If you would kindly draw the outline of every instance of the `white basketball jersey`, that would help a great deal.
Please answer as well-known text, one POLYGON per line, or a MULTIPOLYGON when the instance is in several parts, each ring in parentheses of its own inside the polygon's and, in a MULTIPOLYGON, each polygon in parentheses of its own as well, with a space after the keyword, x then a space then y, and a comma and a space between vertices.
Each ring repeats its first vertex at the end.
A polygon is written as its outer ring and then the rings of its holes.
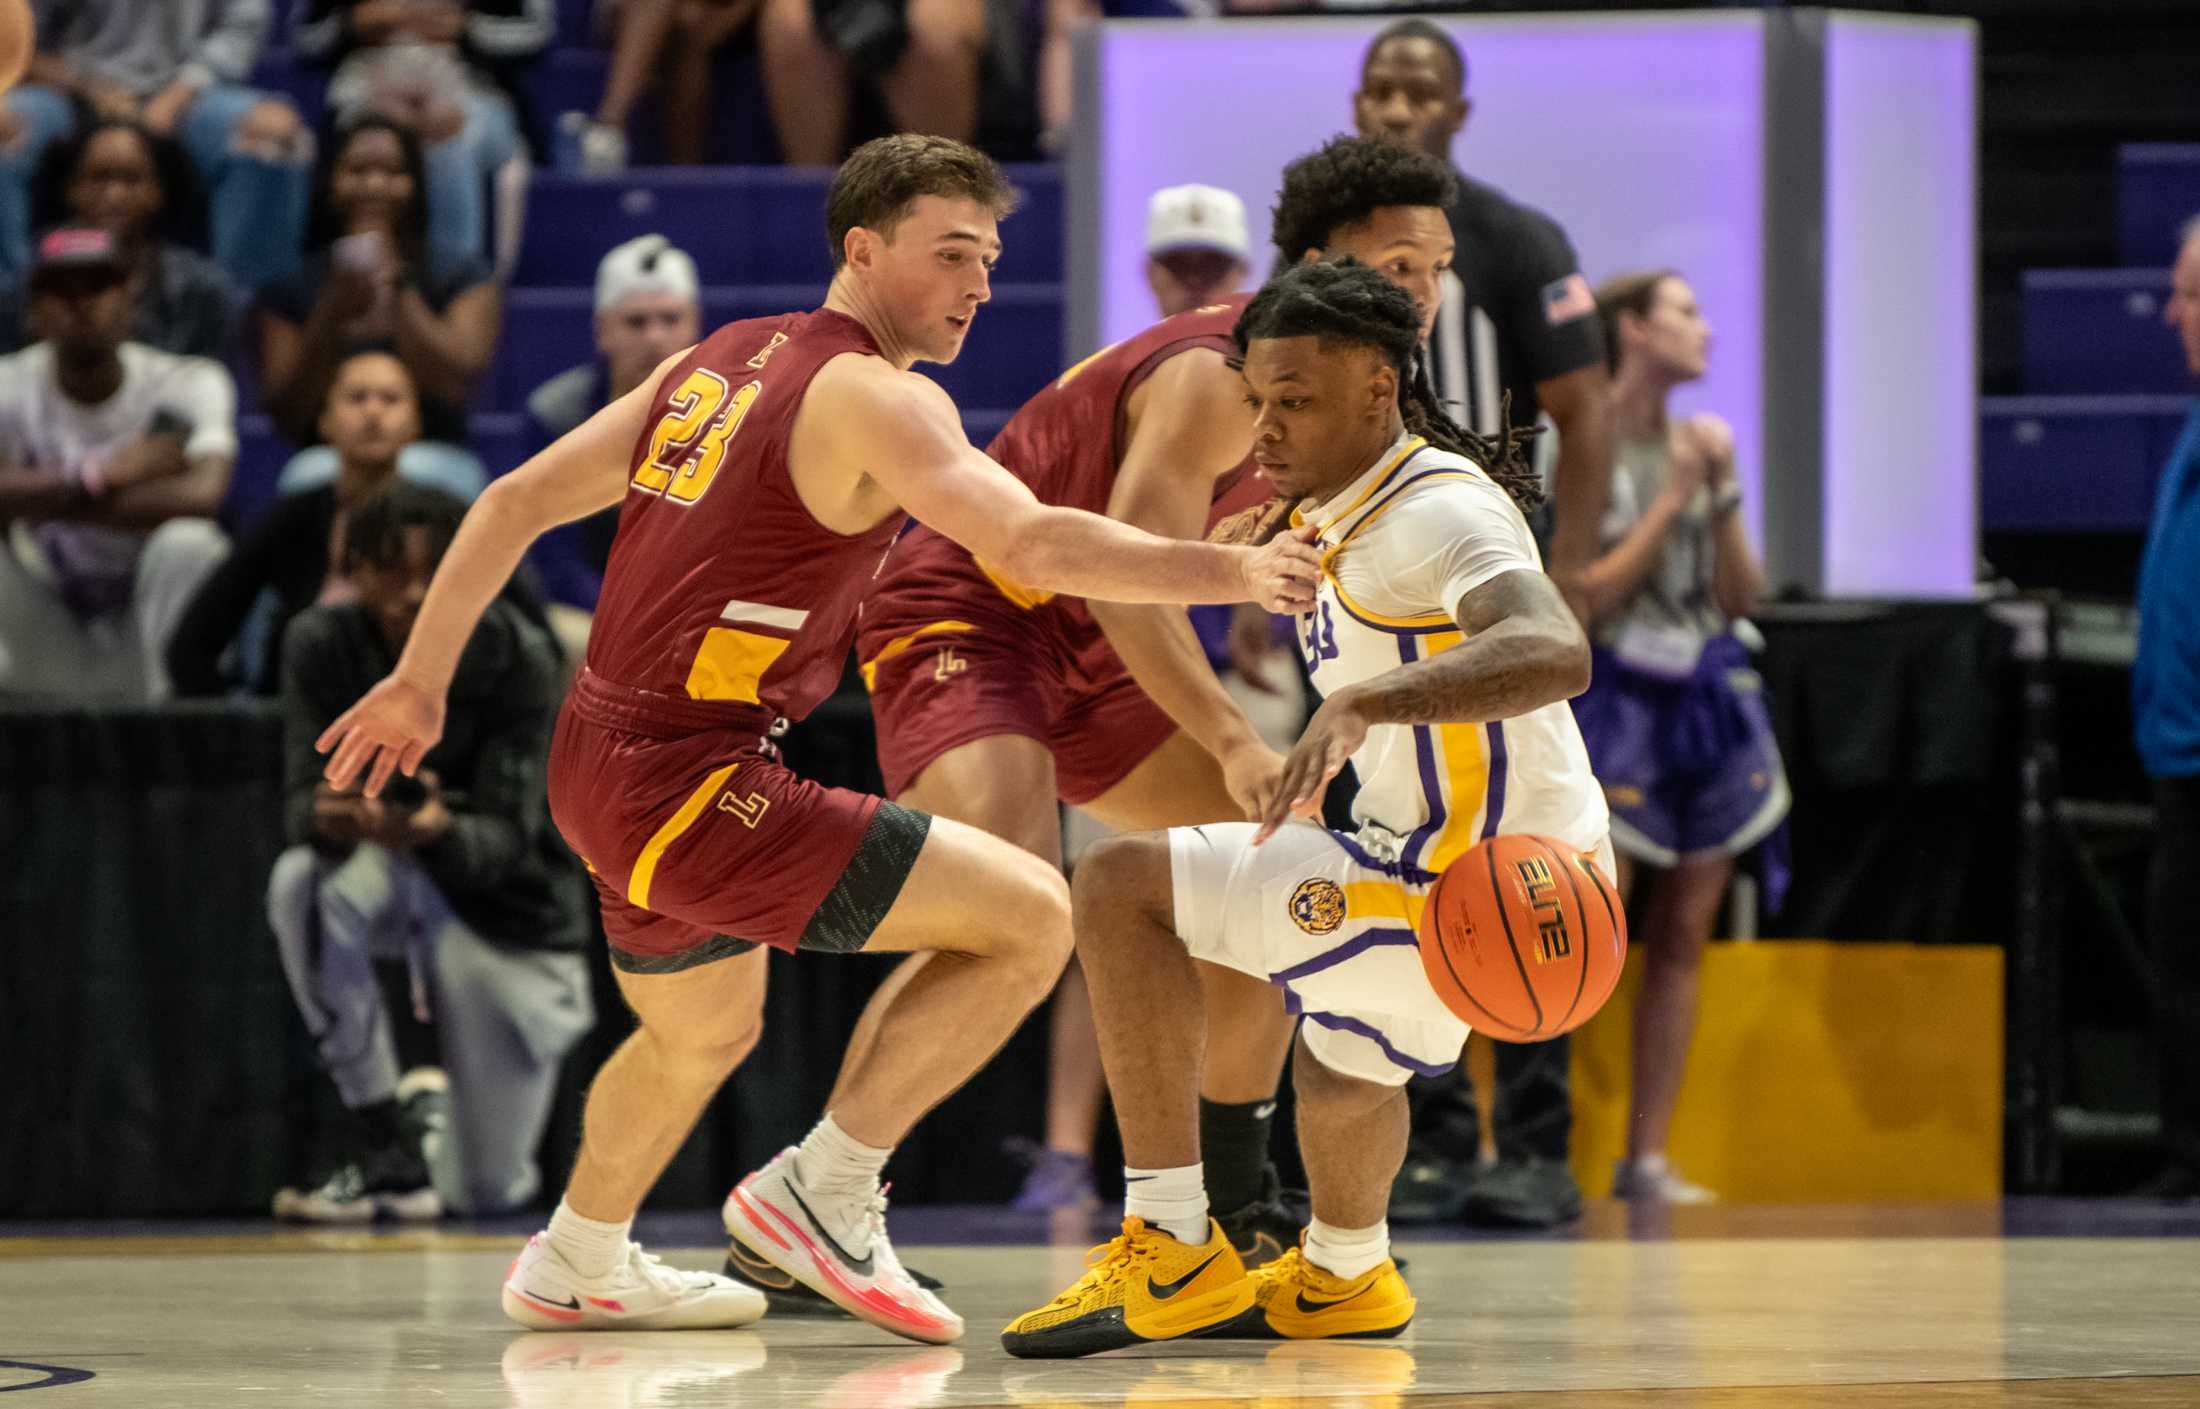
MULTIPOLYGON (((1455 621, 1460 599, 1506 571, 1542 569, 1529 526, 1507 493, 1469 458, 1436 449, 1409 433, 1364 475, 1323 504, 1302 503, 1292 521, 1320 523, 1324 570, 1314 610, 1300 618, 1300 640, 1315 686, 1323 695, 1441 653, 1466 639, 1455 621)), ((1407 867, 1435 874, 1482 839, 1502 833, 1536 833, 1589 852, 1602 843, 1609 829, 1607 809, 1569 705, 1558 701, 1512 719, 1484 723, 1374 726, 1352 762, 1361 787, 1352 811, 1366 841, 1373 837, 1407 867)))

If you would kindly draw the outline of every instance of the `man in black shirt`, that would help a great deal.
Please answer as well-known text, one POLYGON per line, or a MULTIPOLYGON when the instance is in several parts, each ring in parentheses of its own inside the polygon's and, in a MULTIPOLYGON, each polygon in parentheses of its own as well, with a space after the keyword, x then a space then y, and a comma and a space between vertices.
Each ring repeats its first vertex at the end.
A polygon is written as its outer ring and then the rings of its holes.
MULTIPOLYGON (((1565 232, 1550 218, 1463 174, 1448 212, 1455 242, 1451 279, 1429 346, 1437 392, 1474 431, 1494 434, 1502 416, 1521 426, 1547 413, 1557 433, 1547 568, 1580 614, 1611 473, 1609 385, 1594 297, 1565 232)), ((1415 1150, 1401 1175, 1391 1217, 1400 1221, 1460 1214, 1472 1221, 1546 1227, 1578 1216, 1582 1200, 1567 1165, 1571 1120, 1567 1041, 1500 1046, 1494 1121, 1500 1163, 1477 1179, 1466 1179, 1480 1137, 1473 1093, 1462 1068, 1447 1077, 1415 1082, 1415 1150)), ((1425 19, 1406 19, 1385 27, 1367 50, 1353 104, 1358 133, 1403 142, 1447 161, 1472 105, 1465 95, 1466 61, 1450 35, 1425 19)))
POLYGON ((468 644, 450 693, 445 731, 416 778, 373 799, 327 787, 315 741, 332 720, 395 665, 436 566, 464 515, 464 505, 439 491, 398 481, 349 510, 343 530, 343 568, 358 600, 304 610, 286 631, 282 664, 289 849, 279 858, 269 885, 269 913, 287 975, 319 1054, 353 1120, 354 1157, 316 1188, 277 1195, 277 1215, 321 1221, 435 1217, 449 1197, 477 1215, 524 1206, 540 1188, 534 1156, 550 1111, 562 1057, 592 1022, 576 874, 547 819, 544 769, 563 671, 545 632, 504 599, 492 604, 468 644), (416 1010, 431 1015, 450 1087, 449 1164, 432 1183, 420 1122, 405 1117, 392 1025, 374 964, 403 961, 416 1010))
POLYGON ((396 479, 400 453, 420 437, 416 384, 404 364, 387 348, 367 347, 347 353, 335 368, 318 424, 319 433, 336 455, 337 471, 328 483, 280 497, 240 537, 229 555, 197 590, 169 642, 166 664, 176 692, 181 697, 217 696, 238 682, 256 694, 276 694, 283 678, 277 653, 291 619, 318 601, 351 596, 336 559, 344 509, 365 501, 396 479), (272 618, 262 632, 253 623, 266 595, 273 596, 272 618))

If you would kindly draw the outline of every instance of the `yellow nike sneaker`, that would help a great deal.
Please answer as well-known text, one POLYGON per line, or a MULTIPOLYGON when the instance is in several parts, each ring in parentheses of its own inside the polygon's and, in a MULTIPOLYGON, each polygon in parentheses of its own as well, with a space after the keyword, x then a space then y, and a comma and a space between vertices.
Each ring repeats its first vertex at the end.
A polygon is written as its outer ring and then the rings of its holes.
POLYGON ((1092 1251, 1087 1272, 1051 1302, 1012 1321, 1002 1332, 1002 1346, 1011 1355, 1026 1358, 1077 1357, 1133 1345, 1197 1334, 1233 1321, 1253 1307, 1254 1289, 1232 1244, 1212 1218, 1205 1245, 1186 1245, 1134 1216, 1124 1218, 1120 1237, 1092 1251))
POLYGON ((1417 1303, 1391 1259, 1353 1279, 1340 1278, 1308 1262, 1301 1248, 1294 1248, 1247 1275, 1254 1288, 1254 1304, 1234 1322, 1206 1333, 1211 1337, 1263 1339, 1378 1338, 1399 1335, 1412 1320, 1417 1303))

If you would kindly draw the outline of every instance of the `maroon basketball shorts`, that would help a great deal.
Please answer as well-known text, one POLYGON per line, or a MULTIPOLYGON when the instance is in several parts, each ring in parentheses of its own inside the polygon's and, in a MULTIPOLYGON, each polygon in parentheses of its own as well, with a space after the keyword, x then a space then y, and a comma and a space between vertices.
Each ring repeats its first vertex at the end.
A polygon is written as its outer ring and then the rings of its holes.
POLYGON ((550 757, 548 788, 552 816, 569 845, 586 863, 598 893, 615 966, 632 973, 670 973, 762 946, 847 952, 860 950, 894 903, 923 845, 930 818, 868 795, 819 785, 784 768, 765 744, 772 718, 763 710, 735 711, 612 684, 583 670, 560 715, 550 757))
POLYGON ((919 528, 898 544, 864 609, 856 650, 871 697, 880 766, 888 795, 901 795, 944 753, 990 736, 1021 736, 1036 740, 1052 753, 1061 801, 1085 804, 1114 788, 1176 731, 1174 722, 1141 689, 1080 605, 999 582, 949 540, 919 528))

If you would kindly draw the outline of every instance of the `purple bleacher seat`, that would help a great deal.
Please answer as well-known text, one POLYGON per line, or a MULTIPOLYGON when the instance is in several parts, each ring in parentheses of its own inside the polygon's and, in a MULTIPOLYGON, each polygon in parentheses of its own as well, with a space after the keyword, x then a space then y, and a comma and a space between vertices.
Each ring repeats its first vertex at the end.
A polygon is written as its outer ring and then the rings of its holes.
POLYGON ((2128 265, 2152 268, 2169 267, 2178 252, 2178 233, 2185 223, 2200 215, 2200 144, 2134 143, 2118 147, 2117 202, 2120 258, 2128 265))
POLYGON ((596 37, 593 16, 599 0, 558 0, 559 28, 558 45, 570 47, 592 46, 596 37))
POLYGON ((2181 393, 2192 385, 2174 334, 2161 321, 2169 286, 2168 271, 2159 268, 2124 270, 2030 270, 2022 276, 2024 381, 2032 394, 2078 394, 2181 393))
POLYGON ((257 519, 272 501, 277 477, 294 450, 273 428, 269 418, 262 413, 238 416, 239 451, 231 482, 221 510, 221 521, 233 532, 257 519))
MULTIPOLYGON (((726 285, 824 283, 832 269, 822 218, 829 172, 783 167, 647 168, 601 177, 538 171, 530 193, 529 220, 513 283, 522 287, 591 286, 602 252, 638 234, 661 232, 696 258, 706 283, 726 285)), ((1063 198, 1060 169, 1052 166, 1016 166, 1009 173, 1026 197, 1023 209, 1004 224, 1003 277, 1022 282, 1058 282, 1062 269, 1063 198)))
POLYGON ((1986 532, 2142 530, 2149 518, 2156 481, 2190 403, 2184 397, 2148 395, 1983 397, 1980 414, 1980 526, 1986 532))

